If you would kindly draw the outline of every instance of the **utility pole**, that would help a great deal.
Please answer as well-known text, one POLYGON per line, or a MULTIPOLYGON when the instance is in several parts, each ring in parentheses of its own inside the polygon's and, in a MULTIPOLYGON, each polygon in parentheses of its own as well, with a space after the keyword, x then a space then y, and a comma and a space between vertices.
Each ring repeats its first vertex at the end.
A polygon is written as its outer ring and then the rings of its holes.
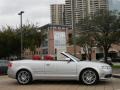
POLYGON ((22 31, 23 33, 22 26, 22 14, 25 12, 23 11, 19 11, 21 12, 17 14, 20 15, 20 22, 21 34, 21 60, 23 57, 22 55, 23 51, 23 35, 22 31))
POLYGON ((72 5, 71 3, 72 7, 71 5, 72 8, 71 13, 72 11, 72 25, 73 35, 73 39, 74 51, 74 56, 76 56, 76 32, 75 28, 76 30, 75 26, 76 28, 75 21, 75 0, 71 0, 72 5))

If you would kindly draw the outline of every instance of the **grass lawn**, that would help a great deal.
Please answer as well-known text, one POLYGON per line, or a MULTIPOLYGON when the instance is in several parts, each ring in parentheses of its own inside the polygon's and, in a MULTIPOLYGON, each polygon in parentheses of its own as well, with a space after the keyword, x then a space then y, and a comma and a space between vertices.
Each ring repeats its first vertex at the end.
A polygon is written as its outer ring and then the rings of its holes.
POLYGON ((120 69, 120 65, 114 65, 111 67, 115 68, 120 69))

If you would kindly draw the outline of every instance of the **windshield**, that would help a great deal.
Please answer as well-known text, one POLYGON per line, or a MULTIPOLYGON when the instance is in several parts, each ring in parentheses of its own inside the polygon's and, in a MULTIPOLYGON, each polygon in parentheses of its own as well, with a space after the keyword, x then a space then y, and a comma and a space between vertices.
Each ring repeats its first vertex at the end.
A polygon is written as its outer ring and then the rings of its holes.
POLYGON ((79 62, 80 60, 80 59, 68 53, 67 54, 73 59, 74 59, 79 62))

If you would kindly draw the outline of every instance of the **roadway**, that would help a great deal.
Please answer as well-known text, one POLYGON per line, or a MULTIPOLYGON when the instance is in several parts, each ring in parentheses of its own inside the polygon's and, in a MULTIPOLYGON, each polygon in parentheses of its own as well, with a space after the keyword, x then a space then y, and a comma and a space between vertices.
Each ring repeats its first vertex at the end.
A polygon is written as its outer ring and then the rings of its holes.
POLYGON ((103 81, 99 82, 99 84, 95 85, 87 86, 89 85, 84 85, 76 81, 34 81, 32 84, 28 85, 19 85, 16 80, 9 78, 7 77, 9 76, 0 76, 0 90, 120 90, 120 79, 118 78, 113 78, 107 81, 103 81))

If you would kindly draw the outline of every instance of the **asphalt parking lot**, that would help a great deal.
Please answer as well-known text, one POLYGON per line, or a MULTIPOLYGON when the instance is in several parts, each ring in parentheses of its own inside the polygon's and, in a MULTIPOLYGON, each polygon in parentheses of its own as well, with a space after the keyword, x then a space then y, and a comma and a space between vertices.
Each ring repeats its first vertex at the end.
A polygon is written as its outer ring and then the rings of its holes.
POLYGON ((113 78, 107 81, 101 81, 99 84, 90 86, 85 85, 81 84, 76 81, 34 81, 32 84, 28 85, 19 85, 16 81, 16 80, 9 78, 6 76, 0 76, 0 90, 120 90, 120 79, 116 78, 113 78))

